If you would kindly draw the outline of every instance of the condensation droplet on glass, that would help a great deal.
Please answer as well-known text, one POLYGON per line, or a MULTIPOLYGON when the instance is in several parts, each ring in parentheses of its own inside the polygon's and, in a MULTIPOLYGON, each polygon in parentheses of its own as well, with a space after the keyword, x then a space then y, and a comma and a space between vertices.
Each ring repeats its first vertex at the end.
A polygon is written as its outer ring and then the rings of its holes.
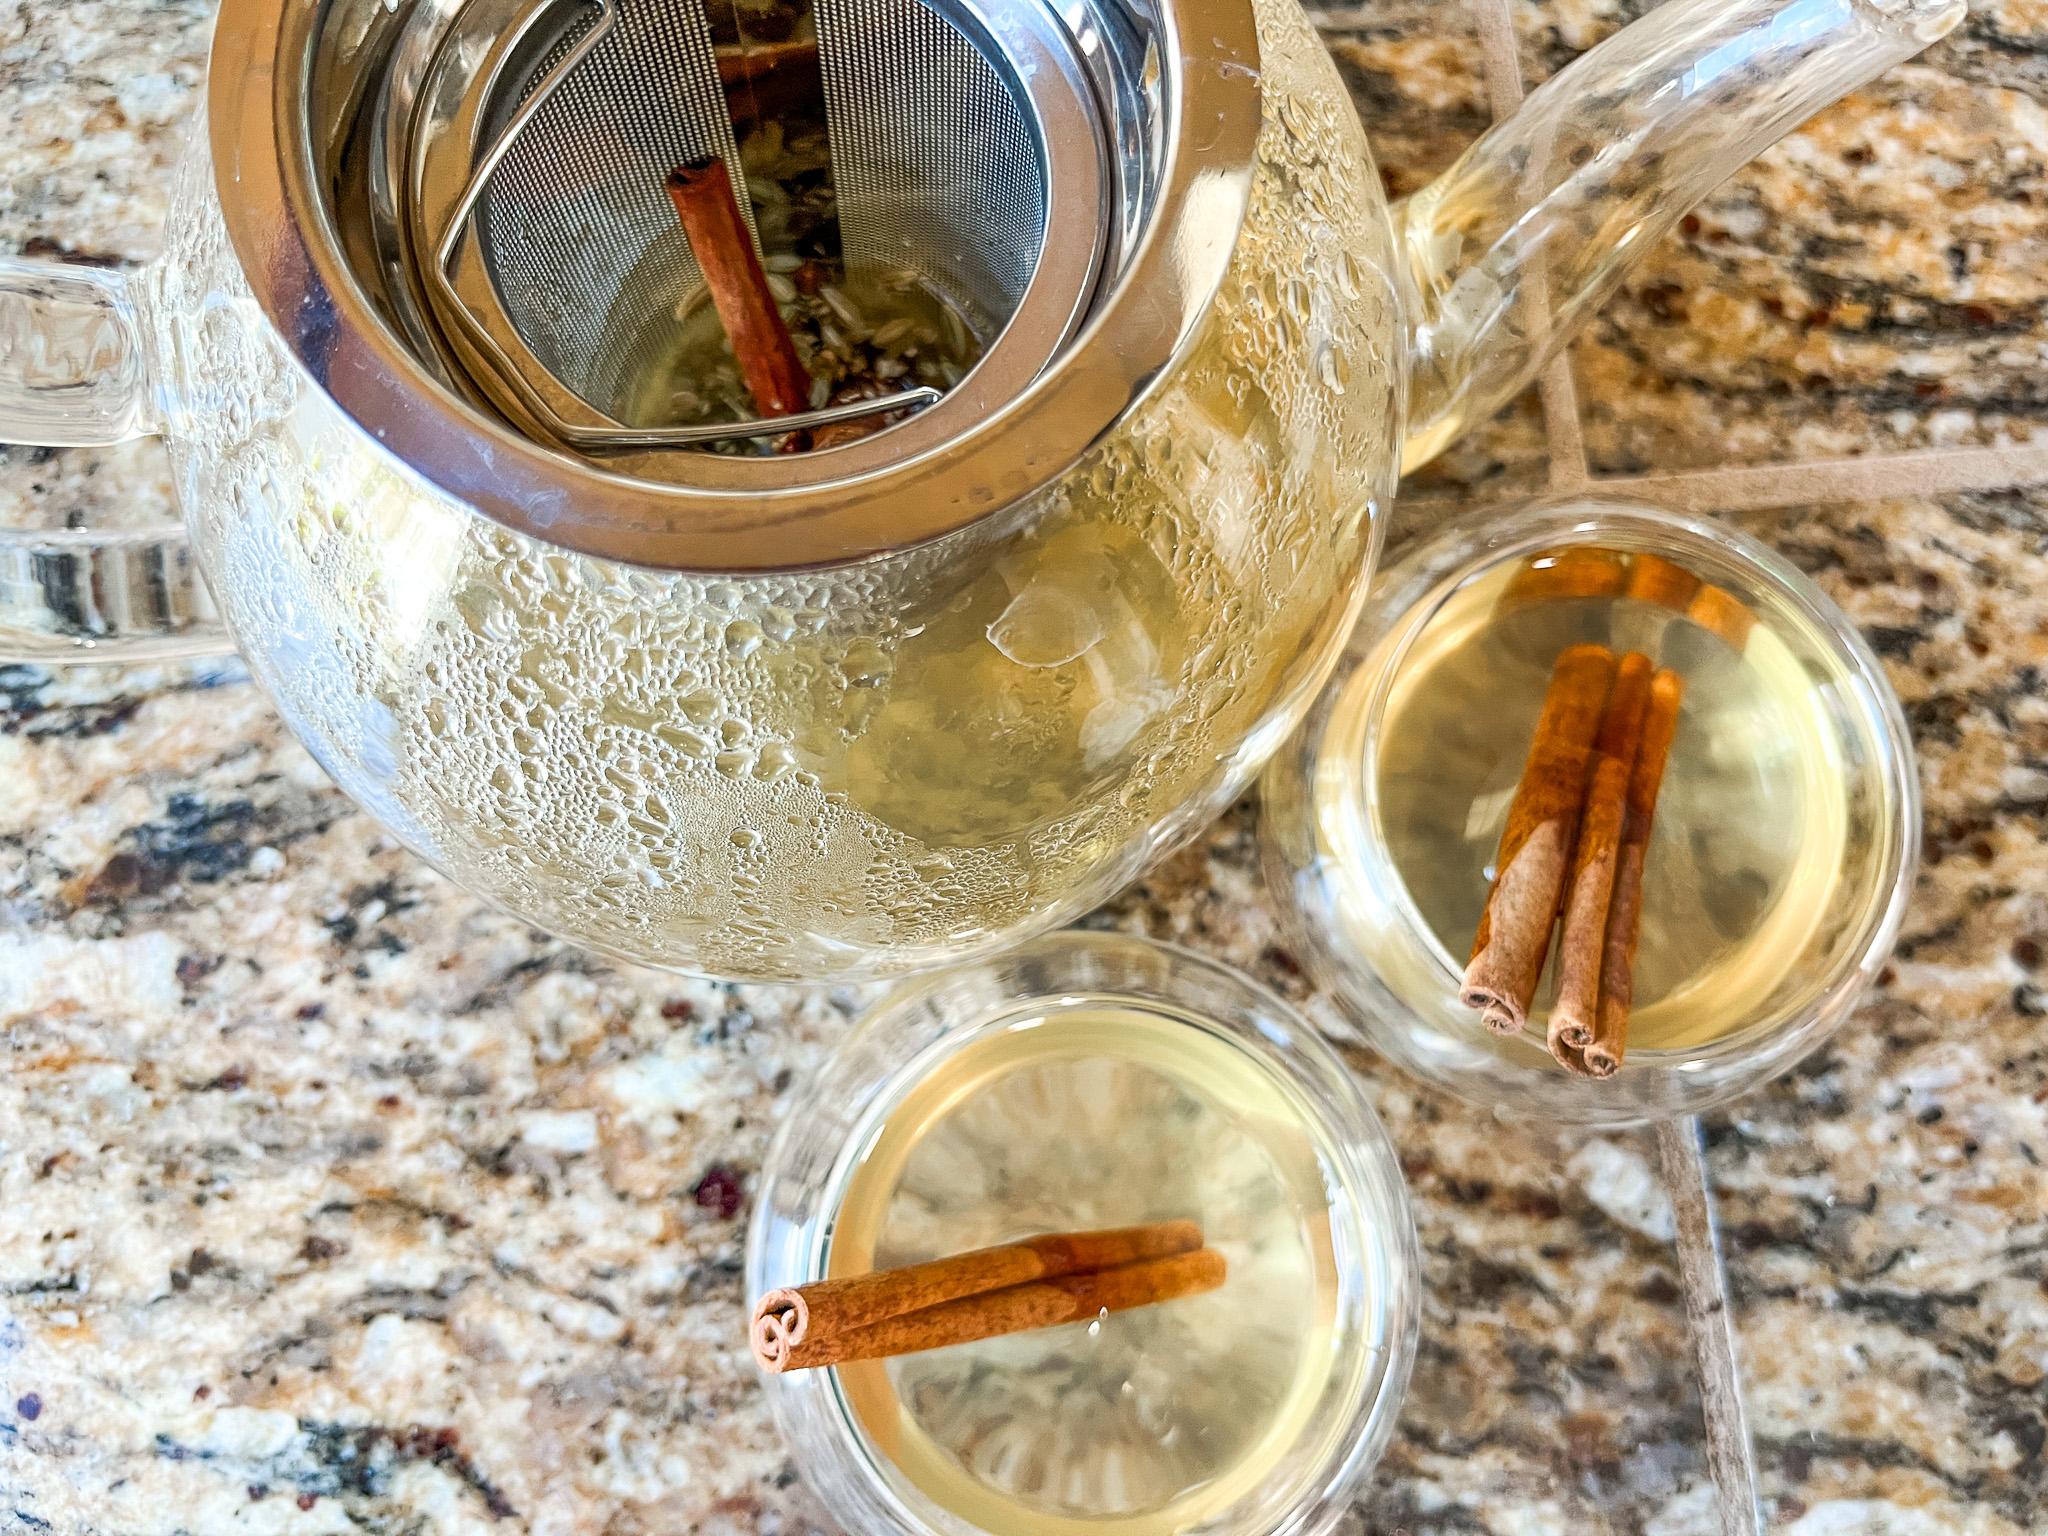
POLYGON ((1324 386, 1332 392, 1342 395, 1345 391, 1349 375, 1348 360, 1340 349, 1330 342, 1319 343, 1316 351, 1315 364, 1317 375, 1324 386))
POLYGON ((1024 667, 1041 668, 1061 666, 1078 659, 1101 641, 1105 633, 1098 603, 1089 600, 1091 595, 1077 594, 1042 578, 1015 595, 1002 614, 986 630, 989 641, 1010 660, 1024 667))
POLYGON ((893 660, 875 640, 862 636, 850 643, 840 663, 839 670, 850 686, 858 688, 876 688, 887 681, 893 669, 893 660))

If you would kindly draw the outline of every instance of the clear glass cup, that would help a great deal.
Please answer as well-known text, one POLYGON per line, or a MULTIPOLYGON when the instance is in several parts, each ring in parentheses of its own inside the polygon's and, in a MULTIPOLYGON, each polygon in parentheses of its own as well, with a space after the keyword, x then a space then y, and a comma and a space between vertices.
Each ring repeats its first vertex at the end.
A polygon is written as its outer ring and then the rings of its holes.
POLYGON ((1521 1117, 1610 1126, 1699 1113, 1758 1086, 1815 1048, 1846 1020, 1889 953, 1913 885, 1920 828, 1918 787, 1907 724, 1879 663, 1841 611, 1803 575, 1759 542, 1715 522, 1641 504, 1576 496, 1454 522, 1410 551, 1377 579, 1345 660, 1303 729, 1264 777, 1264 859, 1301 953, 1374 1048, 1411 1073, 1472 1101, 1521 1117), (1773 643, 1743 651, 1741 666, 1774 665, 1803 701, 1784 756, 1794 767, 1786 803, 1769 809, 1797 845, 1806 881, 1766 909, 1734 1024, 1702 1043, 1631 1043, 1619 1075, 1597 1082, 1567 1072, 1545 1048, 1541 989, 1525 1030, 1503 1039, 1458 1000, 1471 933, 1443 934, 1426 919, 1388 841, 1395 807, 1383 779, 1392 715, 1445 652, 1448 639, 1529 563, 1573 549, 1660 557, 1737 600, 1773 643))
MULTIPOLYGON (((963 1049, 1091 1010, 1130 1011, 1163 1025, 1166 1060, 1180 1047, 1223 1057, 1221 1072, 1284 1098, 1314 1149, 1318 1198, 1327 1202, 1334 1311, 1326 1307, 1328 1374, 1301 1411, 1285 1418, 1291 1435, 1257 1481, 1193 1527, 1212 1532, 1321 1533, 1339 1518, 1391 1436, 1414 1356, 1419 1318, 1418 1254, 1409 1202, 1393 1149, 1355 1078, 1309 1024, 1278 998, 1230 969, 1186 951, 1120 936, 1066 932, 1035 941, 992 960, 939 973, 897 991, 860 1024, 789 1113, 767 1156, 750 1234, 747 1273, 749 1297, 831 1275, 834 1243, 850 1241, 849 1189, 908 1100, 963 1049)), ((792 1372, 767 1378, 771 1408, 800 1470, 842 1525, 856 1536, 928 1531, 958 1536, 985 1529, 938 1503, 907 1475, 869 1429, 844 1368, 792 1372)), ((1067 1529, 1073 1520, 1029 1521, 1032 1529, 1067 1529)))

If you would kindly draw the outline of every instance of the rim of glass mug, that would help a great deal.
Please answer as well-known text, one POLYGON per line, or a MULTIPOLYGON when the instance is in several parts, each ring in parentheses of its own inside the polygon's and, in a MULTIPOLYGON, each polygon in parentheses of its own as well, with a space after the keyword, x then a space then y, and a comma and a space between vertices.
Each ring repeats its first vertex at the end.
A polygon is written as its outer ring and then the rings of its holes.
MULTIPOLYGON (((1920 836, 1920 793, 1909 728, 1880 662, 1842 611, 1806 576, 1758 540, 1715 521, 1634 501, 1604 499, 1596 492, 1550 497, 1512 513, 1482 512, 1456 520, 1391 564, 1377 578, 1343 661, 1301 731, 1263 778, 1263 845, 1267 873, 1296 939, 1343 1012, 1375 1048, 1408 1071, 1474 1103, 1519 1117, 1595 1125, 1620 1125, 1705 1111, 1781 1073, 1839 1029, 1888 957, 1913 887, 1920 836), (1659 554, 1724 587, 1759 613, 1779 605, 1840 664, 1849 686, 1836 691, 1834 718, 1854 745, 1862 745, 1882 821, 1856 919, 1818 980, 1789 1006, 1701 1046, 1633 1049, 1620 1075, 1598 1083, 1568 1075, 1534 1040, 1496 1041, 1475 1024, 1451 1032, 1424 1017, 1344 935, 1344 898, 1330 891, 1313 792, 1336 705, 1363 667, 1373 669, 1369 701, 1344 748, 1376 764, 1389 702, 1419 639, 1459 591, 1505 564, 1551 550, 1596 543, 1605 548, 1659 554)), ((1414 903, 1381 832, 1376 773, 1361 767, 1364 803, 1346 807, 1345 851, 1363 858, 1376 918, 1393 923, 1453 1004, 1462 972, 1414 903)))
MULTIPOLYGON (((895 989, 859 1022, 790 1111, 765 1158, 747 1244, 747 1295, 807 1283, 826 1274, 837 1212, 854 1173, 905 1096, 957 1051, 1026 1019, 1111 1003, 1139 1008, 1208 1032, 1236 1047, 1299 1108, 1326 1165, 1338 1285, 1340 1355, 1302 1442, 1250 1493, 1203 1523, 1205 1532, 1315 1536, 1335 1523, 1391 1438, 1412 1367, 1420 1325, 1419 1253, 1408 1195, 1392 1145, 1354 1075, 1307 1020, 1280 998, 1229 967, 1179 947, 1117 935, 1065 931, 895 989)), ((767 1392, 780 1431, 808 1482, 854 1536, 920 1532, 973 1536, 981 1529, 941 1506, 914 1485, 869 1438, 834 1369, 766 1376, 767 1392)))

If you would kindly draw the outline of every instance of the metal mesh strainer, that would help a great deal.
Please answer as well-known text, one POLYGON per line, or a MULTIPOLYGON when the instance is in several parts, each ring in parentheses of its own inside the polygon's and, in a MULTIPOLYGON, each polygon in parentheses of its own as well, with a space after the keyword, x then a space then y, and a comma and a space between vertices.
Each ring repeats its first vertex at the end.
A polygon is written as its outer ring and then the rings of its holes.
MULTIPOLYGON (((709 154, 750 172, 733 118, 758 131, 776 112, 752 86, 745 21, 733 0, 482 0, 473 37, 452 28, 414 133, 413 230, 430 305, 481 387, 511 414, 583 453, 632 452, 763 433, 743 423, 677 427, 646 420, 634 400, 702 295, 702 275, 662 185, 673 167, 709 154)), ((977 417, 1031 380, 1073 331, 1091 296, 1109 220, 1106 157, 1088 81, 1052 11, 978 0, 814 0, 778 51, 814 65, 830 150, 830 187, 812 199, 837 216, 811 239, 831 244, 849 280, 876 289, 915 283, 961 319, 982 353, 967 400, 977 417), (1060 260, 1043 260, 1057 220, 1060 260)), ((914 406, 945 410, 940 389, 922 388, 774 420, 774 432, 914 406)), ((776 256, 761 227, 780 218, 777 183, 750 173, 756 208, 741 204, 764 257, 776 256)))

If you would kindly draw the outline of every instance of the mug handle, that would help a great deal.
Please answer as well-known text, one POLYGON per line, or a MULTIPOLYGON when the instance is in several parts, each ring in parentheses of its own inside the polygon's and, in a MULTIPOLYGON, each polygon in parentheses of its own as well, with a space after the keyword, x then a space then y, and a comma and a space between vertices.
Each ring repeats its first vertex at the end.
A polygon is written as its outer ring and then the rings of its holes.
MULTIPOLYGON (((234 648, 194 561, 182 523, 129 530, 49 530, 0 528, 0 664, 99 661, 129 663, 228 653, 234 648)), ((137 285, 117 271, 0 257, 0 442, 63 447, 113 445, 159 429, 153 369, 137 307, 137 285)))

